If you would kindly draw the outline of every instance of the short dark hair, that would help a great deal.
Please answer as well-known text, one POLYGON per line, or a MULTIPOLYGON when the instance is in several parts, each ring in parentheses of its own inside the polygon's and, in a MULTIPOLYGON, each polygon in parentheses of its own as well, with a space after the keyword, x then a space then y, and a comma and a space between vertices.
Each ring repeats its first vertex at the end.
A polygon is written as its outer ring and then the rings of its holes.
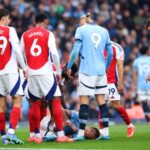
POLYGON ((95 130, 95 139, 99 137, 100 135, 100 133, 98 129, 94 127, 91 128, 95 130))
POLYGON ((6 9, 0 9, 0 21, 3 16, 7 16, 11 13, 6 9))
POLYGON ((41 23, 47 19, 48 19, 48 16, 44 13, 38 13, 35 17, 35 22, 37 23, 41 23))
POLYGON ((140 52, 142 55, 147 54, 147 53, 149 49, 149 47, 147 46, 143 46, 140 50, 140 52))

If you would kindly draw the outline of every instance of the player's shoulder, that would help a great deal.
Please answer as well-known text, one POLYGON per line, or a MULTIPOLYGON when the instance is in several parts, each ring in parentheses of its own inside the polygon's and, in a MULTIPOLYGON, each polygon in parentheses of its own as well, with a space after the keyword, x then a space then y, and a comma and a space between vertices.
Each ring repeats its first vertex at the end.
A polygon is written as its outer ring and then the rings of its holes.
POLYGON ((123 48, 120 44, 113 41, 111 41, 112 46, 119 52, 124 52, 123 48))

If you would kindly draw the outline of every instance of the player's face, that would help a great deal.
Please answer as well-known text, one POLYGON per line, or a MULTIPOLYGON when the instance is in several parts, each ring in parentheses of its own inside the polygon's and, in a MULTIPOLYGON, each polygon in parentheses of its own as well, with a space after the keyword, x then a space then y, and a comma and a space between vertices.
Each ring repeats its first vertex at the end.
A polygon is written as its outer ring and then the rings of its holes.
POLYGON ((84 134, 87 139, 95 139, 96 137, 96 133, 94 129, 89 127, 86 127, 85 132, 84 134))
POLYGON ((5 26, 8 26, 10 22, 10 20, 9 15, 7 16, 3 16, 2 19, 3 21, 5 26))

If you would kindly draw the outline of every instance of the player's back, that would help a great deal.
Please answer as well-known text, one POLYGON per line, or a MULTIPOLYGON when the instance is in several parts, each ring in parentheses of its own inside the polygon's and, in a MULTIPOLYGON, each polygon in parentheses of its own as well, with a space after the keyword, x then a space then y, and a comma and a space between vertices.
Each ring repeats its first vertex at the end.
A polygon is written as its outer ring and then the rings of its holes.
POLYGON ((49 48, 48 41, 50 37, 50 32, 47 30, 41 27, 36 27, 34 28, 33 28, 24 33, 23 36, 25 48, 26 57, 27 61, 27 64, 29 68, 29 75, 42 74, 49 74, 50 68, 52 68, 51 65, 49 48))
POLYGON ((137 79, 137 86, 138 86, 137 88, 141 90, 150 90, 150 83, 146 83, 146 79, 147 77, 150 73, 150 56, 142 56, 138 58, 134 61, 133 66, 136 70, 138 76, 137 79))
POLYGON ((12 49, 11 42, 10 42, 12 39, 12 33, 15 31, 14 28, 10 27, 2 26, 0 26, 0 73, 1 75, 9 73, 17 73, 17 63, 15 55, 12 49), (11 35, 10 33, 11 31, 11 35))
POLYGON ((103 55, 105 47, 106 47, 108 38, 108 34, 107 30, 102 27, 99 26, 95 24, 87 24, 82 26, 77 29, 78 31, 76 35, 77 40, 78 38, 78 33, 80 34, 79 37, 80 35, 79 39, 82 40, 82 47, 80 53, 81 57, 80 64, 81 62, 80 68, 80 72, 90 75, 104 75, 105 73, 106 68, 105 65, 105 60, 103 55))

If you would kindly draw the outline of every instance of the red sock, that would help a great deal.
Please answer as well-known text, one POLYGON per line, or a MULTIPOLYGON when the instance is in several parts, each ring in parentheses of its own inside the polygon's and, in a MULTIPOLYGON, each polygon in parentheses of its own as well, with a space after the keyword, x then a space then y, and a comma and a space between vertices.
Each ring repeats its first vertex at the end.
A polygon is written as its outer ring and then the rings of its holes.
POLYGON ((103 125, 100 115, 100 110, 98 113, 98 118, 99 128, 102 129, 103 129, 103 125))
POLYGON ((30 133, 35 131, 34 123, 33 118, 33 112, 34 114, 32 107, 33 106, 29 107, 28 114, 28 119, 29 125, 30 133))
POLYGON ((118 113, 119 113, 121 117, 128 126, 131 122, 129 117, 124 107, 122 106, 121 105, 119 109, 116 109, 118 113))
POLYGON ((4 112, 0 112, 0 132, 1 136, 2 136, 6 134, 5 129, 5 125, 6 127, 5 122, 5 113, 4 112))
POLYGON ((40 133, 40 111, 41 101, 34 101, 36 102, 32 102, 32 111, 33 111, 32 115, 35 129, 34 132, 36 133, 40 133))
POLYGON ((12 109, 10 117, 10 124, 9 128, 17 129, 16 128, 16 127, 18 123, 20 117, 21 109, 18 107, 14 106, 12 109))
POLYGON ((56 124, 56 130, 58 131, 62 131, 63 129, 63 117, 62 108, 61 101, 58 97, 56 100, 55 98, 52 102, 52 112, 55 124, 56 124))

